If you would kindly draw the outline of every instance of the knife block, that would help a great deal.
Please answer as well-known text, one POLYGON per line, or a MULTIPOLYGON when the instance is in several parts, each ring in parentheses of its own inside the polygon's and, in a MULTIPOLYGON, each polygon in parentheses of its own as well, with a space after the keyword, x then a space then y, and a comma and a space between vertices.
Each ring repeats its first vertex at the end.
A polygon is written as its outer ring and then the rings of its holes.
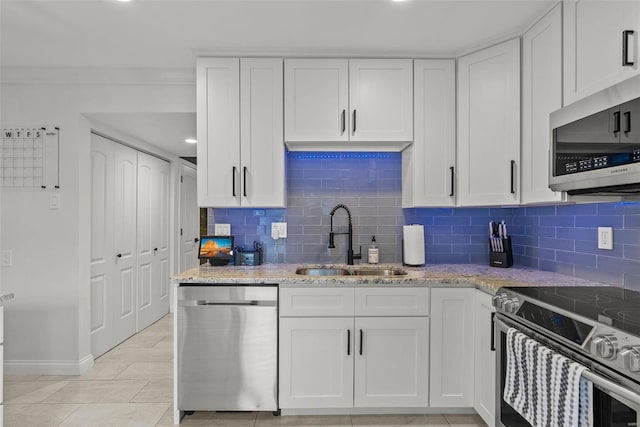
POLYGON ((491 246, 491 242, 489 242, 490 266, 495 267, 504 268, 508 268, 513 266, 513 256, 511 240, 511 236, 506 237, 501 239, 504 251, 502 252, 494 252, 491 246))

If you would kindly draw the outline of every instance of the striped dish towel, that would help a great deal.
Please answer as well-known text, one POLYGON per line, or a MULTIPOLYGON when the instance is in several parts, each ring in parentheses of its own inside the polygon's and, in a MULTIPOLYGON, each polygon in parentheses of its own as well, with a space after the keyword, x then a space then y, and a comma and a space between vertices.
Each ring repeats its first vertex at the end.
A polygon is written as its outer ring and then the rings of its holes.
POLYGON ((503 399, 533 426, 593 427, 592 403, 593 397, 593 386, 591 382, 582 378, 582 373, 587 368, 555 352, 514 329, 510 328, 507 333, 507 366, 503 399))

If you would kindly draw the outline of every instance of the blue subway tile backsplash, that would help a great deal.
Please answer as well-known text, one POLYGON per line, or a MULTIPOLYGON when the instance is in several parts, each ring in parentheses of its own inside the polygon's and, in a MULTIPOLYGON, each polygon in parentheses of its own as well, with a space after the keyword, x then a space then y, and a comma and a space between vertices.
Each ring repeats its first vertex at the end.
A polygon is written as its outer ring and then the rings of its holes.
MULTIPOLYGON (((335 237, 336 248, 328 250, 329 213, 336 204, 343 203, 351 209, 353 217, 354 248, 357 253, 360 245, 365 254, 372 235, 376 236, 382 262, 402 262, 402 225, 418 223, 425 225, 426 263, 488 263, 487 222, 505 220, 512 236, 515 264, 561 273, 640 290, 640 202, 595 203, 506 208, 421 208, 401 209, 401 153, 339 153, 287 152, 287 209, 209 209, 209 232, 213 231, 213 223, 230 223, 238 245, 250 247, 256 239, 264 244, 266 261, 274 263, 340 263, 346 261, 346 236, 339 235, 335 237), (614 251, 597 249, 597 226, 614 227, 614 251), (288 222, 288 237, 277 241, 270 238, 271 222, 288 222)), ((334 217, 334 231, 346 231, 346 214, 339 210, 334 217)))

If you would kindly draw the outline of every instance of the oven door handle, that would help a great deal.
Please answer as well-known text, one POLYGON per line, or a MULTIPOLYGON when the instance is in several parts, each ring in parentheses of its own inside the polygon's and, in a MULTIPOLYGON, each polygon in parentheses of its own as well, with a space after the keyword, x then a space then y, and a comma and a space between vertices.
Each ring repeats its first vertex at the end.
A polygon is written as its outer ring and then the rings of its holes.
MULTIPOLYGON (((613 396, 623 398, 640 409, 640 395, 614 382, 587 369, 583 372, 582 376, 591 382, 605 392, 613 396)), ((497 317, 494 318, 496 339, 499 333, 508 331, 508 329, 512 327, 497 317)))

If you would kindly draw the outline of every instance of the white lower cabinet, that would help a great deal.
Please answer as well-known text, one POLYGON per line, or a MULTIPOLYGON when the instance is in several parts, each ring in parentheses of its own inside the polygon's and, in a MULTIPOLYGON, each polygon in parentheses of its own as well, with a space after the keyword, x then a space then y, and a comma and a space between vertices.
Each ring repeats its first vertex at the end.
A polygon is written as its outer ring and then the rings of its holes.
POLYGON ((475 290, 475 377, 474 408, 487 424, 489 426, 495 426, 495 401, 496 383, 495 344, 492 339, 493 329, 493 316, 494 310, 491 303, 491 296, 481 291, 475 290))
POLYGON ((431 314, 430 371, 430 407, 474 407, 474 288, 432 288, 431 293, 431 314))
POLYGON ((355 318, 356 336, 358 340, 355 369, 354 407, 426 407, 428 403, 428 350, 429 342, 427 317, 386 318, 382 317, 355 318))
POLYGON ((344 318, 280 318, 279 388, 279 404, 281 408, 341 408, 353 406, 353 386, 354 320, 352 316, 344 318))
POLYGON ((428 403, 428 366, 429 350, 428 288, 395 288, 387 289, 379 288, 357 288, 349 307, 345 303, 354 294, 351 288, 290 288, 281 290, 279 377, 279 404, 281 409, 296 409, 372 407, 426 407, 428 403), (354 317, 354 313, 363 315, 354 317))

